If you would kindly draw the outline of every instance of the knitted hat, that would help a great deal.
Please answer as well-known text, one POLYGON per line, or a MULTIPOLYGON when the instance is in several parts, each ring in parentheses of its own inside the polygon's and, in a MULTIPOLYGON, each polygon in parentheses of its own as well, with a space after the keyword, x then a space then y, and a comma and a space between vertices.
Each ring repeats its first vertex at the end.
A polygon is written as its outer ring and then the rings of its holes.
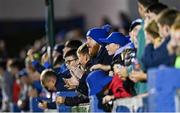
POLYGON ((99 44, 101 44, 101 42, 99 42, 100 37, 101 38, 105 38, 108 37, 109 33, 111 29, 111 26, 107 24, 108 25, 105 25, 101 27, 96 27, 89 30, 86 35, 88 38, 88 36, 92 38, 94 40, 99 44))

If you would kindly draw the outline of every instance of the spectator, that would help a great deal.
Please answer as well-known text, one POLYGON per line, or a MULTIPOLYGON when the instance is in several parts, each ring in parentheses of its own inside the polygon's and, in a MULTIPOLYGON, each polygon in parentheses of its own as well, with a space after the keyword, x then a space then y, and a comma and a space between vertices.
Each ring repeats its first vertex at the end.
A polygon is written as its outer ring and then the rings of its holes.
POLYGON ((20 111, 29 111, 29 104, 28 91, 30 83, 30 80, 28 75, 25 69, 24 69, 20 71, 19 74, 21 88, 20 97, 17 103, 19 108, 22 110, 20 111))
MULTIPOLYGON (((87 71, 89 70, 88 67, 86 67, 86 71, 79 80, 79 84, 77 88, 78 95, 74 97, 63 97, 59 96, 56 98, 56 102, 59 104, 65 103, 65 105, 73 106, 78 105, 81 103, 85 103, 89 102, 88 93, 88 88, 86 83, 86 79, 88 75, 89 72, 87 71)), ((79 60, 83 66, 88 66, 90 58, 88 51, 88 48, 86 44, 84 44, 78 48, 77 53, 79 60)))
POLYGON ((138 11, 141 18, 143 19, 142 26, 138 34, 138 47, 140 47, 137 51, 137 58, 139 63, 141 64, 142 68, 143 68, 141 60, 144 50, 145 45, 145 41, 144 28, 144 24, 145 14, 146 8, 147 8, 153 4, 157 3, 159 1, 157 0, 138 0, 138 11))
POLYGON ((180 16, 179 14, 174 24, 172 25, 171 30, 171 39, 169 43, 168 44, 168 50, 170 54, 176 54, 175 66, 176 68, 180 68, 180 33, 179 35, 180 31, 180 16))
POLYGON ((152 43, 154 47, 154 49, 158 48, 160 46, 161 42, 161 36, 160 38, 159 34, 158 30, 159 31, 156 21, 155 23, 155 20, 152 20, 145 28, 146 43, 147 44, 152 43))
POLYGON ((104 47, 99 44, 101 44, 99 40, 101 38, 105 38, 109 35, 110 27, 109 25, 105 25, 107 26, 103 26, 103 28, 96 27, 89 30, 86 35, 87 39, 87 44, 89 51, 89 55, 91 56, 91 60, 92 64, 104 64, 106 65, 111 63, 112 56, 109 56, 107 52, 104 47), (110 60, 107 60, 108 59, 110 60))
POLYGON ((12 108, 13 112, 17 112, 20 111, 20 110, 17 105, 18 100, 19 100, 21 89, 19 82, 18 74, 23 67, 22 66, 23 63, 18 60, 14 59, 13 59, 11 63, 10 61, 9 68, 8 66, 9 71, 13 76, 13 92, 12 90, 13 94, 12 95, 13 109, 12 108))
POLYGON ((105 112, 106 110, 105 111, 106 107, 105 106, 104 107, 102 103, 102 99, 104 96, 105 90, 106 90, 109 84, 112 80, 112 77, 108 76, 107 75, 104 71, 100 70, 96 70, 96 71, 91 72, 88 76, 86 80, 88 85, 89 91, 90 104, 90 108, 91 112, 105 112), (97 81, 101 81, 102 82, 97 82, 97 81))
POLYGON ((155 19, 157 15, 163 11, 164 10, 168 8, 165 4, 160 3, 156 3, 151 5, 146 9, 145 14, 145 20, 149 21, 155 19))
POLYGON ((142 21, 142 19, 137 19, 133 21, 130 26, 129 33, 131 40, 133 43, 136 49, 138 48, 138 44, 137 37, 138 33, 142 26, 141 27, 142 21))
POLYGON ((63 50, 63 54, 65 55, 67 51, 71 50, 72 49, 78 49, 78 47, 82 45, 82 42, 78 40, 69 40, 67 41, 66 41, 64 46, 65 46, 63 50))
POLYGON ((129 43, 130 43, 130 42, 129 38, 125 37, 122 33, 114 32, 112 32, 107 38, 103 39, 99 39, 99 41, 105 45, 106 49, 107 50, 109 55, 112 56, 110 55, 114 55, 112 60, 114 60, 111 63, 111 65, 107 65, 97 64, 92 67, 91 66, 91 70, 101 69, 105 71, 110 71, 112 68, 113 64, 115 64, 117 62, 121 64, 122 65, 124 65, 124 60, 121 56, 121 54, 124 50, 125 48, 122 49, 122 47, 129 43), (120 51, 120 52, 118 51, 119 49, 120 51))
POLYGON ((90 57, 87 45, 86 43, 82 45, 78 48, 77 53, 77 54, 79 61, 79 62, 84 70, 88 73, 90 72, 90 68, 92 65, 90 61, 90 57))
POLYGON ((12 102, 12 94, 13 88, 12 90, 13 84, 13 76, 7 71, 6 70, 6 62, 1 59, 0 62, 0 73, 2 80, 1 84, 2 94, 3 94, 2 97, 3 95, 2 102, 2 108, 1 110, 5 112, 8 112, 10 108, 10 102, 12 102))
POLYGON ((154 49, 153 44, 151 43, 146 46, 144 55, 142 60, 143 62, 148 68, 157 67, 163 64, 168 66, 172 66, 174 64, 175 56, 173 55, 169 56, 167 49, 167 45, 170 40, 170 28, 175 20, 179 12, 175 10, 170 9, 165 11, 160 14, 157 20, 158 23, 159 33, 162 38, 163 42, 161 44, 158 48, 154 49), (150 61, 146 60, 148 59, 152 59, 150 61))

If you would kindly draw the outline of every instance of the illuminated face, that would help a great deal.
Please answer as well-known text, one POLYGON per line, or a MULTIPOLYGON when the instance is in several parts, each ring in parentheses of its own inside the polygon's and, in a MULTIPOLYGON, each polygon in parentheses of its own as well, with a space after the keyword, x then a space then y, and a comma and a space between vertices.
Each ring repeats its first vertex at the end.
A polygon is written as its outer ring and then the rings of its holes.
POLYGON ((159 33, 160 37, 165 38, 169 35, 169 30, 170 30, 168 26, 166 25, 162 25, 158 23, 159 24, 157 24, 159 29, 159 33))
POLYGON ((145 32, 146 41, 149 41, 154 44, 154 39, 158 37, 153 37, 149 32, 145 31, 144 34, 145 32))
POLYGON ((80 54, 78 54, 79 63, 84 66, 85 66, 88 61, 89 60, 88 55, 80 54))
POLYGON ((144 9, 145 10, 143 6, 139 3, 138 4, 138 10, 140 17, 144 18, 144 11, 145 13, 144 9))
POLYGON ((44 83, 44 87, 49 90, 54 90, 55 89, 56 79, 53 77, 49 77, 47 81, 44 83))
POLYGON ((65 62, 66 64, 68 69, 72 69, 70 68, 75 67, 78 65, 78 58, 76 58, 73 56, 69 56, 65 58, 65 62))
POLYGON ((109 43, 111 44, 106 45, 106 50, 107 50, 109 55, 114 55, 117 50, 118 50, 120 46, 119 45, 114 43, 109 43))
POLYGON ((131 39, 137 49, 138 46, 138 42, 137 37, 139 32, 141 28, 141 25, 136 25, 130 33, 130 35, 131 39))
POLYGON ((29 80, 28 81, 28 76, 24 76, 20 77, 20 82, 23 84, 28 84, 29 80))
POLYGON ((180 29, 176 29, 178 30, 173 30, 175 31, 171 32, 171 36, 175 41, 177 44, 180 44, 180 29))
POLYGON ((156 15, 155 13, 150 12, 146 12, 145 15, 145 23, 149 23, 151 20, 155 19, 156 15))
POLYGON ((99 48, 100 47, 98 43, 90 37, 87 37, 87 44, 89 51, 89 55, 92 56, 92 57, 97 55, 99 48))

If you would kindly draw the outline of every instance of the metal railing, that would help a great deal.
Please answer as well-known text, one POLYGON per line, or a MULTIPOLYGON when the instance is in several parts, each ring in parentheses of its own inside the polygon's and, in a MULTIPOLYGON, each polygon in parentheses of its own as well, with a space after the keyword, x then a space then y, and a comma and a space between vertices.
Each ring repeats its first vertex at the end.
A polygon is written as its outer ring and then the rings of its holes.
POLYGON ((139 95, 134 97, 128 98, 124 98, 115 100, 114 103, 113 107, 112 112, 146 112, 147 110, 147 94, 142 94, 144 95, 139 95))

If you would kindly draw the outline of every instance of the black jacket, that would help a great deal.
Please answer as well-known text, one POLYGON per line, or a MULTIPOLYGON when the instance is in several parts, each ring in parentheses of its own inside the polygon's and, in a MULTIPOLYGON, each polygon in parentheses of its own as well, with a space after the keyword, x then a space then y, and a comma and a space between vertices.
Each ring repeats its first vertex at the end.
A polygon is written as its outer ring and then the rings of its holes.
POLYGON ((164 65, 168 66, 172 66, 174 63, 175 59, 175 55, 170 55, 168 54, 167 45, 170 40, 170 37, 167 37, 163 43, 158 48, 154 49, 153 44, 150 44, 146 46, 144 54, 142 58, 142 61, 145 68, 145 71, 150 68, 154 68, 159 66, 163 64, 164 65))
POLYGON ((78 95, 74 97, 66 97, 65 100, 65 105, 71 106, 75 106, 80 104, 81 103, 87 103, 89 102, 88 91, 88 87, 86 81, 86 79, 88 75, 90 72, 90 68, 92 65, 92 64, 90 61, 86 64, 85 69, 86 67, 85 71, 86 69, 85 73, 79 81, 79 86, 77 87, 77 91, 78 95))
POLYGON ((108 53, 106 49, 104 49, 106 48, 102 46, 100 50, 96 56, 92 58, 91 59, 90 61, 92 65, 99 64, 110 65, 112 61, 112 58, 113 56, 108 55, 108 53))
POLYGON ((84 74, 80 80, 79 82, 79 86, 77 88, 77 93, 78 95, 74 97, 66 97, 65 100, 65 105, 72 106, 76 106, 80 104, 81 103, 88 103, 89 102, 88 93, 88 88, 86 83, 86 79, 88 75, 86 74, 84 74))

